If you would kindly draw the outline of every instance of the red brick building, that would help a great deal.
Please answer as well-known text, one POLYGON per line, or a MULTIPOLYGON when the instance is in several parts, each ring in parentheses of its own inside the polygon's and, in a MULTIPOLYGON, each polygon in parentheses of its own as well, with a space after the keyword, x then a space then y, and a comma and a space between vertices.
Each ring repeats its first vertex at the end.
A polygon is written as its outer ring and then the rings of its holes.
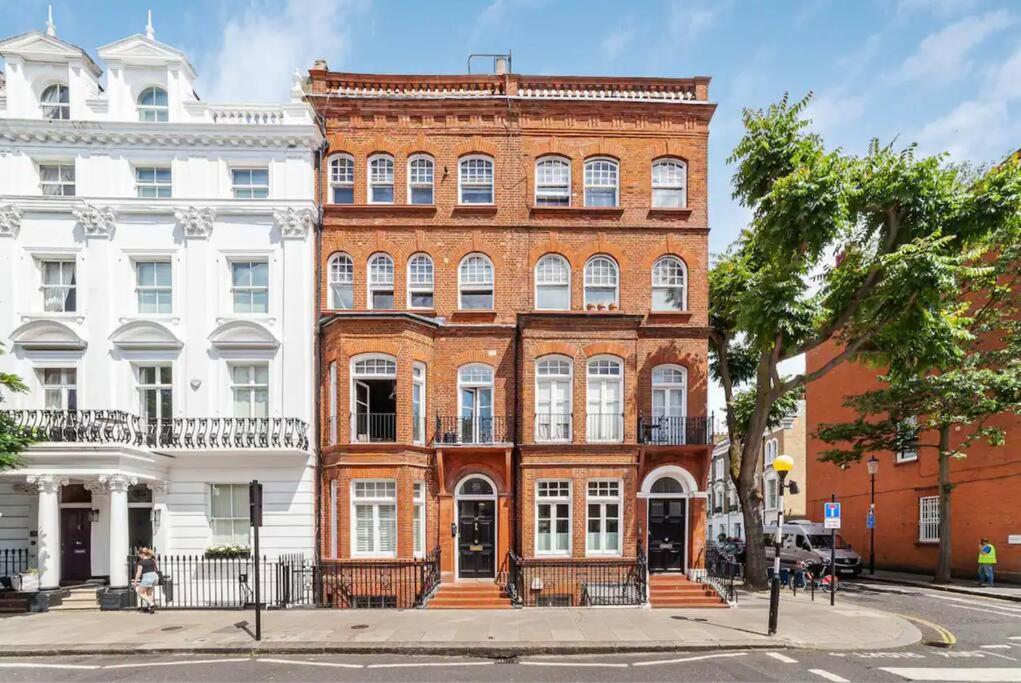
POLYGON ((321 256, 322 558, 373 560, 418 557, 439 548, 443 580, 505 579, 511 556, 553 561, 634 561, 639 545, 649 549, 653 570, 685 570, 697 560, 704 534, 705 479, 711 430, 706 413, 707 353, 707 129, 715 107, 708 100, 709 79, 537 77, 519 75, 403 76, 336 73, 312 69, 310 100, 324 119, 327 142, 319 182, 324 213, 321 256))
MULTIPOLYGON (((1007 431, 1004 447, 972 446, 967 458, 950 462, 952 522, 951 537, 954 576, 976 577, 979 538, 988 537, 997 548, 997 580, 1021 582, 1021 508, 1014 499, 1021 484, 1021 417, 1000 415, 989 422, 1007 431)), ((938 561, 939 510, 938 505, 938 461, 932 448, 911 452, 874 454, 880 463, 876 479, 876 503, 875 548, 877 568, 935 574, 938 561)), ((808 423, 807 492, 809 517, 817 520, 822 518, 824 504, 834 492, 842 503, 843 526, 840 533, 868 562, 869 536, 866 521, 870 500, 870 479, 864 461, 842 471, 835 465, 818 461, 819 454, 828 447, 815 436, 820 424, 853 420, 855 414, 843 405, 844 397, 878 388, 876 377, 881 371, 848 362, 808 385, 806 394, 808 423)), ((825 345, 807 355, 806 370, 812 372, 834 355, 834 346, 825 345)))

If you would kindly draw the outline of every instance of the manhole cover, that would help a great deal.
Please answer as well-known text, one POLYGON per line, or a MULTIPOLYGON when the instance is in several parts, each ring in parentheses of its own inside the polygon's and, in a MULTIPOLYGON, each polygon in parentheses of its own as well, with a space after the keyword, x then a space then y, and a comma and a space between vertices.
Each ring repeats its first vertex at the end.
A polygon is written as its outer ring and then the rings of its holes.
POLYGON ((166 627, 159 629, 164 632, 171 632, 180 630, 184 627, 180 626, 170 626, 166 627))
POLYGON ((369 628, 369 625, 365 624, 357 624, 352 626, 351 625, 351 630, 360 630, 369 628))

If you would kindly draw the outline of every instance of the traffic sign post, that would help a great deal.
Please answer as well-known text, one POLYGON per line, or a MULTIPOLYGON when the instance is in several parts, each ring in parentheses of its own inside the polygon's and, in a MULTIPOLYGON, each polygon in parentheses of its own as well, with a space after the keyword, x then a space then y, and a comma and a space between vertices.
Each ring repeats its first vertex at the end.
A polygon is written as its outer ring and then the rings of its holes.
POLYGON ((835 603, 835 594, 837 587, 837 575, 835 561, 835 542, 836 530, 841 527, 841 504, 837 502, 835 492, 831 496, 831 502, 824 504, 824 528, 830 529, 831 535, 830 582, 830 604, 832 607, 835 603))
POLYGON ((253 529, 254 580, 255 584, 254 592, 255 604, 255 641, 261 641, 261 585, 259 551, 259 530, 262 524, 262 512, 263 486, 257 480, 253 480, 249 486, 250 516, 250 523, 253 529))
POLYGON ((875 515, 874 506, 871 506, 867 514, 867 529, 871 530, 875 528, 875 515))
POLYGON ((833 494, 833 502, 824 504, 824 528, 834 530, 841 528, 841 504, 835 501, 835 494, 833 494))

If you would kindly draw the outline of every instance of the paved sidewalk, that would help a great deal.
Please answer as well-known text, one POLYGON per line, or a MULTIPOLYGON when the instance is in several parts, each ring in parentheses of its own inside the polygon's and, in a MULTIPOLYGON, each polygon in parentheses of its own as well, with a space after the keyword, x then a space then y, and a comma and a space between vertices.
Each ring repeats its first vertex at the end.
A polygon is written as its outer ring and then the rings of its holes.
POLYGON ((997 584, 994 588, 977 586, 977 581, 969 581, 956 578, 952 580, 950 584, 932 584, 933 577, 929 575, 881 570, 877 570, 874 576, 864 573, 858 580, 922 587, 937 590, 1021 602, 1021 585, 1015 584, 997 584))
POLYGON ((158 653, 387 653, 499 655, 802 647, 825 649, 883 649, 916 644, 922 635, 914 625, 899 616, 849 605, 830 607, 826 601, 810 602, 807 595, 783 596, 778 637, 765 636, 769 596, 742 594, 740 607, 731 609, 654 610, 641 608, 535 609, 479 611, 461 610, 292 610, 264 612, 262 642, 257 644, 246 630, 255 628, 253 611, 163 611, 155 615, 126 612, 54 612, 0 617, 0 656, 102 653, 117 654, 158 653))

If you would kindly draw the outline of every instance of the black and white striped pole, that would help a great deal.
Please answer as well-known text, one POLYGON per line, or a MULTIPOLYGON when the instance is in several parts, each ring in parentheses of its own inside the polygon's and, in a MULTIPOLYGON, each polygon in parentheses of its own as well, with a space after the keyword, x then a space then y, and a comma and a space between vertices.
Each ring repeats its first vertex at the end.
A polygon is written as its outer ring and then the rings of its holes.
POLYGON ((787 454, 776 457, 772 465, 778 476, 778 505, 777 526, 774 541, 774 561, 773 574, 770 589, 770 597, 768 635, 774 635, 777 631, 780 588, 780 561, 784 519, 784 494, 786 486, 786 477, 792 469, 794 464, 793 458, 787 454))

